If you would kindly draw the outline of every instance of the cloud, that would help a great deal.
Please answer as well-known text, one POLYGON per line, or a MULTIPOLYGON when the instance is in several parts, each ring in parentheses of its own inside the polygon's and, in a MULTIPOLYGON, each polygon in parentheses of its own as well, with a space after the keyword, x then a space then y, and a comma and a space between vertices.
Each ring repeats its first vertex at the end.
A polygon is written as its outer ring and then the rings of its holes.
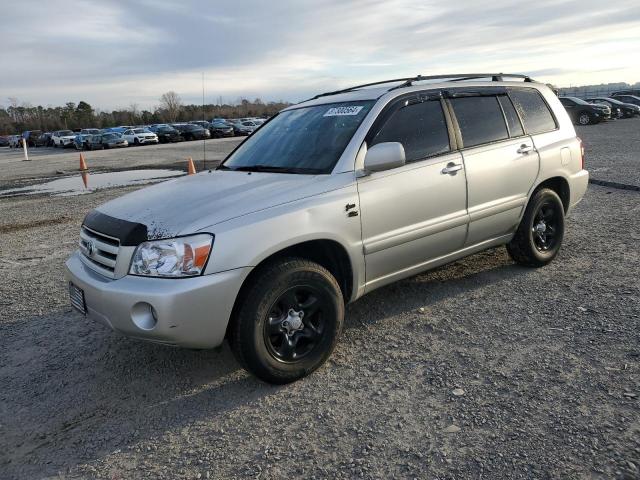
POLYGON ((298 100, 322 90, 330 90, 351 84, 409 75, 491 70, 524 72, 558 84, 640 80, 640 68, 635 60, 640 42, 640 12, 634 1, 620 0, 608 4, 593 0, 518 2, 497 0, 488 5, 470 0, 456 2, 428 0, 318 0, 314 2, 243 0, 231 2, 148 0, 121 0, 45 2, 23 0, 18 9, 8 0, 0 0, 3 13, 11 10, 11 20, 5 18, 0 36, 2 42, 0 92, 36 104, 55 104, 83 99, 97 106, 108 108, 136 103, 150 109, 165 90, 176 90, 185 100, 198 101, 201 94, 201 76, 204 71, 208 101, 221 95, 229 100, 240 96, 298 100))

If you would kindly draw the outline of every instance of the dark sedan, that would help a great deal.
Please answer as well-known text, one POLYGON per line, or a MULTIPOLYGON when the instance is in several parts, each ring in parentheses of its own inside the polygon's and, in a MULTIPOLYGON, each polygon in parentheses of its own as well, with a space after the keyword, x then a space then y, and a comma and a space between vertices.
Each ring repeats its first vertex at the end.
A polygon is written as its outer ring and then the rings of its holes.
POLYGON ((234 130, 233 126, 225 122, 215 122, 211 124, 209 129, 212 137, 216 138, 225 137, 234 137, 234 130))
POLYGON ((640 96, 634 95, 619 94, 615 94, 610 98, 620 101, 624 103, 631 104, 638 106, 640 106, 640 96))
POLYGON ((171 125, 152 125, 149 129, 156 134, 160 143, 170 143, 182 141, 183 139, 179 131, 172 127, 171 125))
POLYGON ((210 137, 209 131, 199 125, 193 124, 174 124, 173 127, 180 132, 180 134, 184 140, 197 140, 206 139, 210 137))
POLYGON ((129 145, 127 140, 124 139, 120 133, 114 132, 110 132, 108 133, 104 133, 100 135, 103 148, 107 149, 112 148, 117 148, 126 147, 129 145))
MULTIPOLYGON (((559 99, 565 108, 571 119, 574 124, 586 125, 598 123, 606 119, 607 113, 604 109, 576 97, 560 97, 559 99)), ((609 110, 609 116, 611 111, 609 110)))
POLYGON ((619 111, 619 118, 630 118, 636 115, 640 114, 640 107, 630 104, 624 103, 618 100, 612 98, 606 97, 596 97, 592 98, 587 98, 586 100, 591 103, 596 103, 603 104, 607 105, 611 107, 612 111, 619 111))

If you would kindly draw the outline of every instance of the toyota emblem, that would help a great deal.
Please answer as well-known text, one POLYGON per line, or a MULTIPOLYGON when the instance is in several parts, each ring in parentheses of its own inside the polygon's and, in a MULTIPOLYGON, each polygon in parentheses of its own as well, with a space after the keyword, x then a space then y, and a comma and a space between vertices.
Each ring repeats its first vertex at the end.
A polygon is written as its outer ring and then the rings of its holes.
POLYGON ((95 250, 95 244, 92 242, 94 241, 88 240, 90 241, 86 241, 85 245, 86 247, 88 256, 93 256, 93 254, 95 250))

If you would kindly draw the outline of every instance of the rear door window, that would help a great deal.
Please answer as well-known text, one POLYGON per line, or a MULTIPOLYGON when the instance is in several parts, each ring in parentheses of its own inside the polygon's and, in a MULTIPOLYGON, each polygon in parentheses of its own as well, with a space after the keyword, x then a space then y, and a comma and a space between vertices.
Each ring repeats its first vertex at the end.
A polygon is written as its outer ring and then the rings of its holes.
POLYGON ((508 96, 499 96, 498 99, 506 118, 509 131, 510 137, 516 137, 524 135, 524 131, 519 119, 516 110, 508 96))
POLYGON ((553 116, 546 103, 538 91, 534 89, 529 88, 525 89, 514 89, 510 91, 510 96, 523 122, 528 134, 534 134, 548 132, 556 129, 557 125, 553 116))
POLYGON ((417 103, 410 103, 398 109, 384 124, 375 135, 370 146, 385 142, 400 142, 404 146, 406 162, 413 162, 450 151, 450 144, 447 126, 441 104, 439 100, 432 100, 420 101, 416 100, 417 103))
POLYGON ((477 97, 462 97, 450 99, 452 106, 461 131, 463 145, 465 148, 493 142, 509 138, 509 136, 504 117, 496 96, 479 96, 477 97))

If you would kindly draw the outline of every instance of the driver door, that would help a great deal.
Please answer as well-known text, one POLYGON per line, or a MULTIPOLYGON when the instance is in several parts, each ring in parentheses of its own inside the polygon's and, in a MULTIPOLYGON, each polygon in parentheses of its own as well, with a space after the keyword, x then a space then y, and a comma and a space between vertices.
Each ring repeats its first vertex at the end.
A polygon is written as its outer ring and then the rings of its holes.
POLYGON ((461 153, 452 151, 443 105, 440 99, 403 98, 399 104, 390 107, 393 111, 386 121, 368 136, 368 145, 386 142, 401 142, 405 149, 406 165, 390 170, 372 173, 358 179, 363 243, 366 266, 366 291, 425 270, 429 261, 462 248, 465 241, 468 222, 465 171, 461 153))

